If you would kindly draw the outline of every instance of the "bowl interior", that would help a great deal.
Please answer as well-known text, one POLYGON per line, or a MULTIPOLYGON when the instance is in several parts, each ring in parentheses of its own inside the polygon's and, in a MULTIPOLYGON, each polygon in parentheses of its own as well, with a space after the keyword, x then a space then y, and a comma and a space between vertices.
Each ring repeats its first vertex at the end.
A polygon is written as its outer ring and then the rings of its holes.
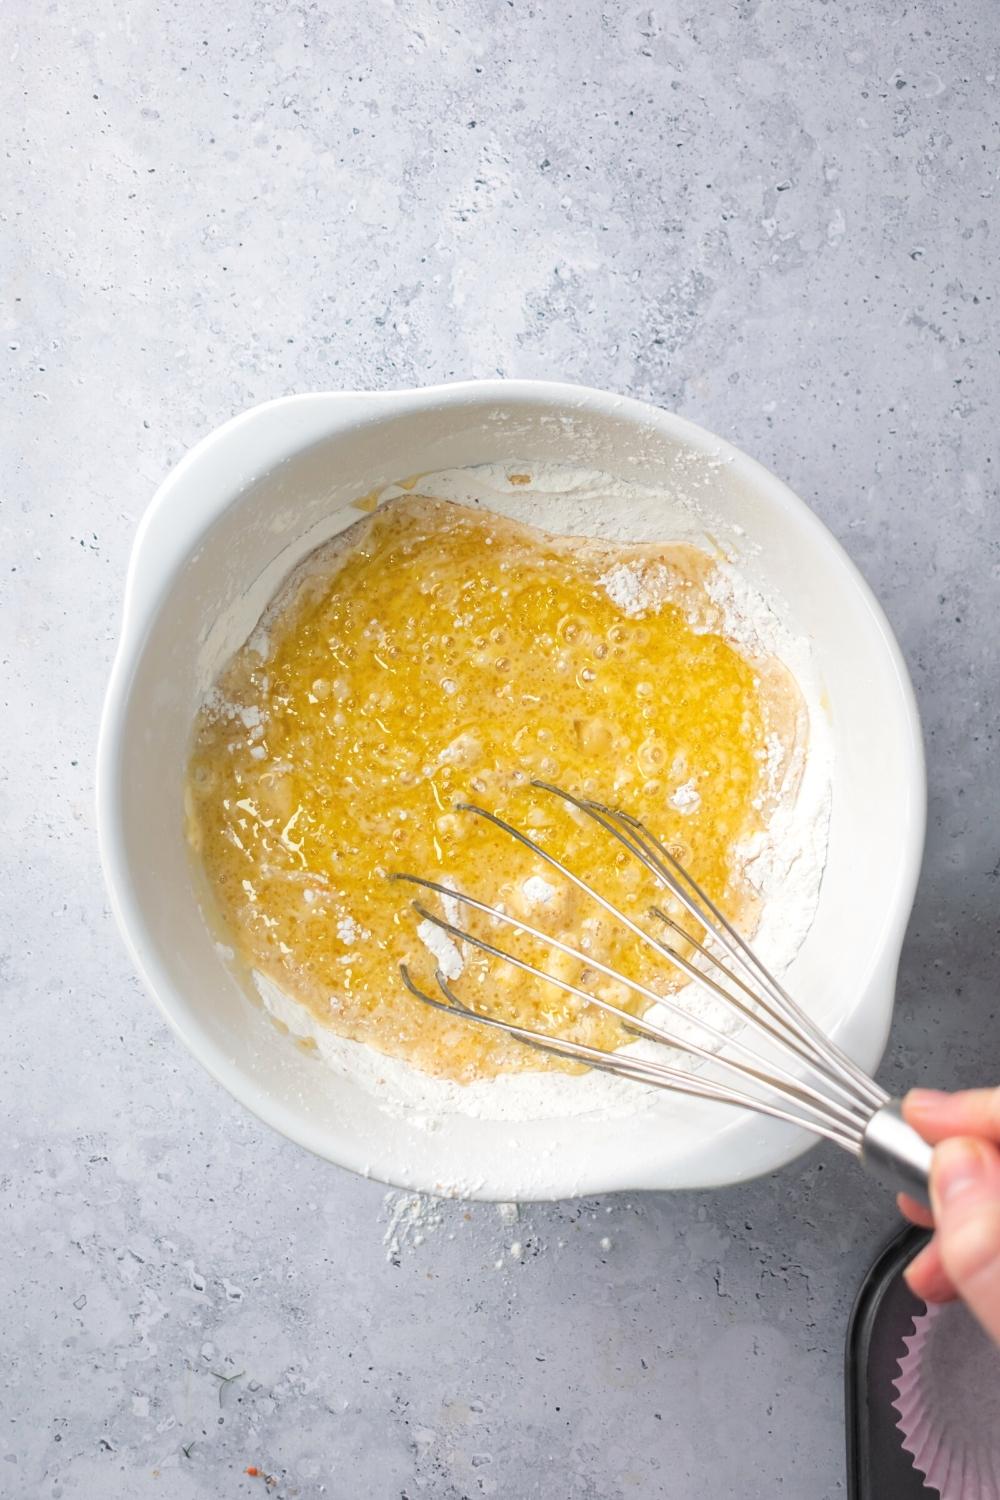
POLYGON ((359 516, 349 503, 374 488, 414 473, 488 462, 587 466, 697 500, 709 523, 742 529, 740 566, 767 597, 778 599, 793 632, 809 637, 828 709, 834 749, 833 806, 828 859, 817 916, 791 975, 794 990, 814 1016, 869 1068, 879 1060, 888 1026, 898 950, 911 899, 923 832, 922 764, 909 684, 883 617, 858 576, 824 528, 779 482, 753 462, 690 425, 632 402, 531 389, 464 387, 371 399, 346 415, 330 396, 321 436, 242 484, 235 455, 251 434, 265 456, 297 447, 293 402, 260 409, 257 431, 223 429, 166 481, 137 551, 130 621, 109 699, 102 750, 102 838, 115 907, 138 962, 174 1028, 224 1085, 271 1124, 329 1159, 401 1186, 490 1197, 553 1197, 620 1188, 711 1185, 768 1170, 804 1146, 798 1132, 717 1106, 664 1096, 653 1110, 620 1119, 580 1118, 520 1123, 447 1117, 434 1127, 388 1113, 359 1085, 331 1073, 274 1025, 246 992, 205 920, 182 829, 183 777, 191 725, 203 692, 226 657, 243 642, 284 576, 308 551, 359 516), (172 516, 196 538, 158 571, 157 535, 168 535, 172 516))

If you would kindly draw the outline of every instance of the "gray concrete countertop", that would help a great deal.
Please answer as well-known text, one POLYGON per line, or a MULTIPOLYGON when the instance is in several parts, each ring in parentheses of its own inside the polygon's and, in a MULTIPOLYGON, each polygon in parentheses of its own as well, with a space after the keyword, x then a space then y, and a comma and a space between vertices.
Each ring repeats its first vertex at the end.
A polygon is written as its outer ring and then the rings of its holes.
POLYGON ((885 1082, 954 1084, 1000 1077, 997 1013, 998 798, 997 181, 998 20, 994 0, 677 0, 616 6, 589 0, 308 0, 287 4, 229 0, 15 0, 4 21, 3 373, 8 396, 2 502, 4 710, 0 723, 4 847, 0 1329, 0 1494, 13 1497, 366 1497, 815 1500, 844 1493, 842 1354, 848 1306, 895 1213, 833 1151, 821 1150, 772 1179, 713 1195, 615 1197, 520 1210, 415 1203, 311 1159, 245 1116, 174 1042, 136 981, 108 913, 95 850, 92 785, 95 732, 135 524, 158 481, 191 443, 242 407, 284 393, 332 387, 385 387, 495 374, 573 379, 647 397, 731 438, 791 482, 835 531, 878 592, 900 637, 919 695, 929 753, 930 825, 925 871, 905 953, 885 1082))

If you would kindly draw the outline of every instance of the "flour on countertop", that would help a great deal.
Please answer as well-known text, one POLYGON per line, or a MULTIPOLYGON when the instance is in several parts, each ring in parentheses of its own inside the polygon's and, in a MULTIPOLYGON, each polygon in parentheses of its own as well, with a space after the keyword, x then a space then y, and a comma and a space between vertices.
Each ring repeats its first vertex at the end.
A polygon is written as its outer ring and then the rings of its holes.
POLYGON ((383 1236, 386 1258, 392 1264, 399 1265, 403 1248, 417 1248, 424 1243, 428 1236, 441 1228, 443 1221, 440 1201, 423 1194, 390 1192, 385 1195, 384 1204, 388 1217, 387 1226, 383 1236))
MULTIPOLYGON (((751 658, 777 657, 795 677, 805 702, 809 726, 807 755, 796 749, 793 764, 785 767, 781 738, 773 735, 763 750, 766 789, 799 779, 797 798, 789 805, 779 801, 766 831, 739 849, 747 877, 764 901, 753 947, 774 973, 783 974, 802 945, 816 909, 825 860, 830 811, 831 760, 830 737, 808 643, 785 626, 778 606, 767 601, 735 564, 720 559, 706 586, 720 618, 714 628, 751 658)), ((448 1116, 521 1122, 592 1115, 613 1120, 654 1108, 661 1096, 657 1090, 593 1071, 577 1076, 557 1072, 508 1074, 467 1085, 428 1076, 409 1064, 337 1035, 261 974, 253 980, 268 1010, 296 1036, 312 1039, 324 1063, 374 1096, 383 1109, 426 1131, 437 1131, 448 1116)), ((745 557, 752 554, 741 529, 700 511, 697 492, 705 477, 697 464, 679 475, 677 489, 668 493, 588 470, 554 466, 531 466, 531 484, 511 484, 508 468, 492 465, 420 477, 420 494, 476 505, 559 534, 634 542, 687 542, 718 553, 718 542, 745 557)), ((664 583, 652 562, 639 570, 623 565, 609 569, 602 583, 622 612, 633 618, 658 607, 664 583)), ((462 954, 449 935, 425 919, 415 931, 450 980, 462 973, 462 954)), ((719 1016, 703 992, 690 985, 673 997, 691 1017, 719 1016)), ((675 787, 669 799, 679 812, 694 812, 700 800, 694 775, 675 787)), ((541 876, 528 876, 521 891, 529 905, 550 900, 555 891, 541 876)), ((475 748, 473 737, 462 734, 439 757, 460 762, 475 748)), ((401 1199, 386 1244, 407 1234, 411 1211, 401 1199)), ((443 897, 441 914, 454 925, 460 917, 456 898, 443 897)), ((636 1053, 657 1056, 656 1044, 638 1042, 636 1053)), ((384 500, 409 491, 390 485, 384 500)))

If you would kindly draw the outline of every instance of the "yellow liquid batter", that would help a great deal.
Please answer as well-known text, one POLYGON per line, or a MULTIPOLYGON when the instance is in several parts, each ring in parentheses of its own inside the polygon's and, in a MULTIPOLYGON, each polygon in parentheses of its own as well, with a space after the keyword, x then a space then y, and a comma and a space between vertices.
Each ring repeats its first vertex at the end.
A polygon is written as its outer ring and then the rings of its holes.
MULTIPOLYGON (((793 738, 798 692, 774 663, 749 662, 717 632, 720 618, 704 587, 716 565, 691 546, 625 547, 555 537, 471 508, 409 495, 387 504, 308 560, 287 585, 252 640, 237 654, 197 719, 188 780, 188 831, 225 924, 242 957, 334 1030, 435 1074, 465 1082, 500 1072, 560 1065, 488 1028, 439 1015, 408 994, 400 981, 400 962, 432 993, 437 962, 420 937, 413 900, 634 1012, 646 1004, 626 987, 464 908, 386 878, 392 870, 418 873, 495 904, 663 994, 681 985, 679 976, 530 851, 454 804, 471 800, 521 827, 648 929, 663 933, 647 912, 665 893, 605 835, 529 783, 536 776, 623 807, 649 823, 730 916, 752 926, 754 910, 733 849, 764 826, 779 790, 766 783, 767 744, 793 738)), ((448 956, 455 991, 472 1006, 543 1031, 612 1049, 629 1039, 614 1018, 465 945, 448 956)))

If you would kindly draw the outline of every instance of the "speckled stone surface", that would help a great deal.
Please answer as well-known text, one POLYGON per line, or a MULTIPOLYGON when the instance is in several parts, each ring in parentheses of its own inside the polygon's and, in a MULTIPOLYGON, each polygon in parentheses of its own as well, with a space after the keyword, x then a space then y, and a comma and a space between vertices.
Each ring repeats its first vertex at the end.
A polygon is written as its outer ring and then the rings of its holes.
POLYGON ((412 1204, 310 1158, 245 1116, 177 1045, 138 986, 107 911, 96 855, 91 791, 95 734, 135 523, 160 478, 192 442, 241 408, 281 393, 494 375, 563 377, 652 398, 731 438, 790 481, 840 537, 883 599, 911 666, 927 730, 930 836, 884 1079, 948 1085, 1000 1077, 997 987, 1000 519, 996 468, 999 34, 994 0, 689 0, 624 7, 558 0, 312 0, 299 4, 12 0, 3 23, 2 370, 2 811, 4 842, 0 1316, 0 1495, 90 1500, 250 1496, 648 1500, 824 1500, 844 1493, 841 1353, 851 1297, 895 1215, 832 1151, 819 1150, 773 1179, 714 1195, 627 1197, 524 1209, 515 1223, 490 1206, 412 1204))

